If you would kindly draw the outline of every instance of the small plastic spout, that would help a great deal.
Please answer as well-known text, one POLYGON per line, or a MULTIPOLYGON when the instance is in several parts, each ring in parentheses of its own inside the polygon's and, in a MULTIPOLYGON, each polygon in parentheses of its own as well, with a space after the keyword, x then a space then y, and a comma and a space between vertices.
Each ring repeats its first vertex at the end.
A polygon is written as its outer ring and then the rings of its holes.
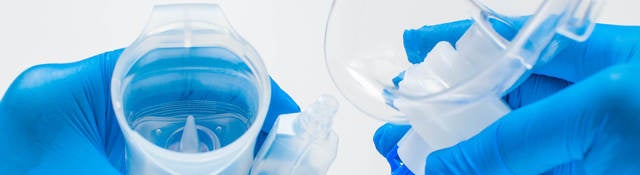
POLYGON ((199 151, 198 146, 199 148, 199 142, 197 132, 197 125, 196 125, 194 117, 191 115, 189 115, 186 120, 185 125, 181 139, 180 144, 180 151, 182 152, 191 153, 195 153, 199 151))
POLYGON ((338 105, 338 101, 333 96, 327 95, 321 95, 315 102, 309 106, 307 110, 303 111, 300 115, 300 119, 301 125, 309 131, 315 134, 327 134, 330 130, 332 122, 334 116, 337 111, 338 105))
POLYGON ((263 145, 260 149, 256 156, 252 166, 251 175, 295 175, 299 174, 312 175, 318 175, 325 174, 337 154, 338 141, 338 137, 332 129, 331 124, 338 107, 338 102, 334 97, 327 95, 321 95, 315 102, 300 113, 281 115, 277 120, 274 127, 266 138, 263 145))

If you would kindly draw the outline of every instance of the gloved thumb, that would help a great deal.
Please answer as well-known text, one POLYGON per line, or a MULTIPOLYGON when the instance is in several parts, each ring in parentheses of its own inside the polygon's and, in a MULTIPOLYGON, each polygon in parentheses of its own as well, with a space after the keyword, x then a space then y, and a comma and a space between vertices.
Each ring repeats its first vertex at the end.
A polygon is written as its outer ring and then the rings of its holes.
POLYGON ((393 148, 397 143, 411 127, 410 125, 400 125, 389 123, 387 123, 377 129, 373 137, 373 141, 375 145, 376 149, 380 154, 384 156, 388 154, 393 148))

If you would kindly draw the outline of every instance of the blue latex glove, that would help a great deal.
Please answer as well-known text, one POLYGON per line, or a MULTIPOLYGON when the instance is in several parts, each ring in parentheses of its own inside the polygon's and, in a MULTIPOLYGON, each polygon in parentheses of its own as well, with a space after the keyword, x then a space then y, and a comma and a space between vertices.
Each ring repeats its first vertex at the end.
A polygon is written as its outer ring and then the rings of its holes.
MULTIPOLYGON (((78 62, 66 64, 51 64, 35 66, 22 73, 12 84, 0 102, 0 136, 3 140, 0 144, 0 174, 118 174, 124 171, 125 166, 124 157, 124 139, 113 111, 110 96, 110 84, 112 72, 116 61, 123 50, 117 50, 98 55, 78 62)), ((258 148, 276 118, 279 114, 298 112, 299 109, 295 102, 272 81, 272 92, 271 103, 265 123, 259 137, 258 148)))
MULTIPOLYGON (((572 43, 556 55, 552 61, 533 70, 533 75, 503 98, 514 110, 494 123, 477 135, 452 147, 433 152, 426 159, 426 174, 609 174, 640 174, 640 27, 598 24, 590 38, 585 43, 572 43)), ((404 33, 405 47, 411 62, 421 62, 424 57, 437 42, 442 40, 455 42, 470 25, 470 21, 461 21, 433 26, 426 26, 417 30, 409 30, 404 33)), ((377 130, 373 140, 379 152, 384 155, 393 154, 393 149, 397 142, 410 127, 387 124, 377 130)), ((501 31, 504 36, 513 35, 513 31, 501 31)), ((399 163, 390 161, 392 168, 399 163)))

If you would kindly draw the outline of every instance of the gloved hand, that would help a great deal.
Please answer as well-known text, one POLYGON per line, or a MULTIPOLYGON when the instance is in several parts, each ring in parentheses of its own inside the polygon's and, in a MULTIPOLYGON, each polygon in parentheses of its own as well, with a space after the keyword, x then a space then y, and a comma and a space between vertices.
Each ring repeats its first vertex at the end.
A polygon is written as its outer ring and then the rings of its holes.
MULTIPOLYGON (((123 50, 117 50, 98 55, 78 62, 66 64, 51 64, 35 66, 22 73, 12 84, 0 102, 0 136, 3 140, 0 144, 0 174, 117 174, 123 172, 125 167, 124 156, 124 139, 113 111, 110 93, 110 83, 115 62, 123 50)), ((259 137, 258 146, 267 134, 276 117, 280 114, 298 112, 299 108, 291 98, 272 81, 272 95, 268 115, 259 137)))
MULTIPOLYGON (((640 174, 640 78, 640 27, 597 24, 591 36, 586 42, 570 44, 545 65, 534 68, 533 75, 503 98, 513 110, 475 136, 454 146, 433 152, 426 159, 425 174, 620 174, 640 174)), ((470 25, 471 21, 460 21, 451 23, 424 27, 420 29, 406 31, 404 35, 405 47, 411 62, 421 62, 424 57, 437 42, 443 40, 454 43, 470 25)), ((374 142, 379 152, 384 155, 389 154, 402 136, 411 127, 386 124, 378 129, 374 137, 374 142)), ((513 31, 502 30, 503 36, 514 35, 513 31)))

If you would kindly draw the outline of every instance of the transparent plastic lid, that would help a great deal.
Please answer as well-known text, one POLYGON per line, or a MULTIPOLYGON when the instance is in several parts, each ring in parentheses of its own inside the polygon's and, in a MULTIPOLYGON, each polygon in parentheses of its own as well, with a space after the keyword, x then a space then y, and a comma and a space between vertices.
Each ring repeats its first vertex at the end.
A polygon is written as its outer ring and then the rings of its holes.
POLYGON ((600 4, 599 0, 514 1, 470 0, 400 0, 391 2, 379 0, 334 0, 328 22, 325 41, 325 56, 328 68, 334 82, 340 91, 348 100, 362 111, 376 118, 397 123, 404 123, 408 120, 397 106, 398 101, 420 104, 435 104, 444 107, 478 99, 487 95, 500 96, 525 77, 535 64, 545 62, 563 46, 563 42, 573 40, 582 41, 591 33, 600 4), (426 48, 414 50, 405 49, 413 46, 426 48), (401 83, 407 79, 412 79, 411 83, 401 83), (433 26, 441 23, 450 23, 447 25, 433 26))

